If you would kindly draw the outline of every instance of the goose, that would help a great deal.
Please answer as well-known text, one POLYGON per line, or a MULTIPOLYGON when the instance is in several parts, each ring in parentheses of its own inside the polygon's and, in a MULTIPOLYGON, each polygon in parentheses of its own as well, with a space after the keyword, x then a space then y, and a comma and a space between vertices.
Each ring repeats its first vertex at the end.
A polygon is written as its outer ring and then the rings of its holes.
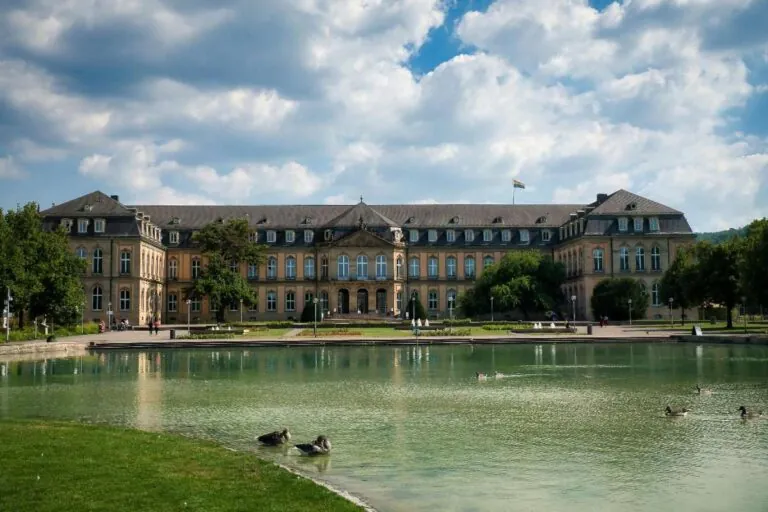
POLYGON ((498 379, 506 377, 507 376, 503 373, 498 371, 496 371, 494 375, 496 379, 498 379))
POLYGON ((291 435, 287 428, 286 428, 281 431, 276 431, 259 436, 257 440, 261 443, 268 446, 278 446, 286 443, 291 439, 291 435))
POLYGON ((701 395, 710 395, 712 394, 712 390, 707 388, 703 388, 699 385, 697 384, 696 386, 698 394, 701 395))
POLYGON ((763 413, 762 411, 747 411, 746 406, 742 406, 737 410, 741 412, 741 419, 754 419, 761 418, 763 413))
POLYGON ((331 450, 331 444, 327 437, 321 434, 318 438, 310 443, 296 444, 295 447, 304 454, 308 456, 316 456, 329 454, 331 450))
POLYGON ((685 408, 675 409, 673 409, 669 406, 667 406, 665 410, 665 416, 672 417, 685 417, 689 411, 685 408))

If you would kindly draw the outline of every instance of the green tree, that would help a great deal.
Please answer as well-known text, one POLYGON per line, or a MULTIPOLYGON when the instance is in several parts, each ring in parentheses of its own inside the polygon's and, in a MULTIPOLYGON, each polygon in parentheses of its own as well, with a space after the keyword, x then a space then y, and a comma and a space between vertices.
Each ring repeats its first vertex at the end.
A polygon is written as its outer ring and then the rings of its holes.
POLYGON ((459 306, 463 314, 470 317, 481 314, 488 314, 491 310, 491 296, 494 300, 493 310, 502 313, 519 309, 527 320, 531 313, 558 310, 563 302, 561 287, 565 279, 565 270, 563 265, 537 250, 526 250, 507 253, 499 262, 485 269, 473 288, 464 293, 459 299, 459 306))
MULTIPOLYGON (((304 323, 312 323, 315 319, 315 304, 311 303, 306 304, 301 314, 300 321, 304 323)), ((321 314, 320 308, 320 304, 318 302, 317 307, 317 319, 319 322, 321 314)))
POLYGON ((420 300, 418 292, 411 292, 411 296, 408 301, 407 306, 402 312, 402 317, 406 319, 406 311, 408 314, 410 319, 421 319, 422 321, 427 319, 426 311, 423 305, 420 300), (414 312, 414 306, 415 308, 415 315, 414 312))
POLYGON ((193 241, 208 259, 208 263, 187 294, 199 297, 207 296, 212 307, 216 307, 216 321, 222 323, 225 319, 225 308, 243 301, 245 305, 251 306, 257 303, 257 298, 252 288, 239 272, 232 271, 230 264, 259 264, 263 262, 265 248, 250 241, 250 228, 246 219, 230 219, 226 221, 220 219, 207 225, 193 235, 193 241))
POLYGON ((727 328, 733 328, 732 310, 740 300, 742 289, 742 279, 741 274, 742 260, 741 255, 742 243, 741 239, 734 239, 715 245, 708 242, 702 242, 696 245, 695 250, 697 272, 693 276, 694 281, 691 285, 692 293, 699 304, 717 304, 726 308, 726 316, 727 328))
POLYGON ((671 265, 665 272, 659 283, 659 291, 661 299, 666 302, 671 297, 675 306, 680 307, 683 312, 691 307, 700 305, 701 289, 698 273, 699 272, 695 256, 695 246, 690 247, 684 247, 679 250, 675 259, 671 265))
POLYGON ((741 277, 745 295, 754 303, 768 306, 768 219, 764 218, 752 222, 747 228, 746 236, 743 241, 741 265, 741 277))
POLYGON ((646 288, 640 280, 627 277, 607 278, 602 280, 595 286, 591 300, 591 306, 594 317, 608 316, 609 320, 626 320, 630 318, 629 300, 632 300, 631 308, 633 317, 638 318, 644 315, 649 305, 649 298, 646 288))

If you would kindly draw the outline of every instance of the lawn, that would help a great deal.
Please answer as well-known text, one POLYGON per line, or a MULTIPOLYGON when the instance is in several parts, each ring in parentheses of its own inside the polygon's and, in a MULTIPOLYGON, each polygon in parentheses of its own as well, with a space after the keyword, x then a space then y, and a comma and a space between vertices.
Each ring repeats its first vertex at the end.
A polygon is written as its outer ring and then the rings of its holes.
POLYGON ((17 511, 109 511, 114 512, 144 510, 161 511, 335 511, 357 511, 361 509, 324 488, 246 453, 233 452, 213 444, 170 435, 108 427, 34 421, 0 421, 0 459, 2 463, 0 474, 0 510, 17 511))

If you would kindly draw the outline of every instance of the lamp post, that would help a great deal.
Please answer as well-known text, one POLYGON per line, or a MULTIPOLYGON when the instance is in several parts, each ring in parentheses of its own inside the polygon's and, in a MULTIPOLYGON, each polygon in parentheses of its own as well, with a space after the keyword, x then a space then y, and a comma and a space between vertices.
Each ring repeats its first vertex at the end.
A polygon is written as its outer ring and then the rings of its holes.
POLYGON ((572 307, 573 320, 575 324, 576 318, 576 301, 577 297, 576 295, 572 295, 571 297, 572 307))
POLYGON ((240 302, 240 322, 242 325, 243 321, 243 305, 244 301, 241 297, 240 302))
POLYGON ((632 324, 632 300, 630 297, 628 300, 629 322, 630 327, 632 324))
POLYGON ((313 297, 314 314, 313 335, 315 337, 317 337, 317 308, 318 302, 319 302, 317 297, 315 297, 314 299, 313 297))
POLYGON ((453 328, 452 319, 452 315, 453 303, 454 299, 451 295, 448 300, 449 310, 449 320, 450 332, 452 332, 452 326, 453 328))
POLYGON ((747 317, 746 300, 747 300, 746 296, 742 296, 743 317, 744 319, 744 333, 747 334, 747 317))
POLYGON ((414 335, 418 334, 417 333, 416 314, 415 307, 417 295, 417 293, 414 289, 411 296, 412 308, 412 320, 414 328, 414 335))
POLYGON ((11 303, 13 302, 13 298, 11 294, 10 287, 7 287, 7 294, 5 302, 5 306, 3 312, 6 334, 6 342, 9 342, 10 333, 11 313, 11 303))
POLYGON ((108 317, 109 331, 112 331, 112 317, 113 313, 112 309, 112 305, 111 301, 109 302, 108 303, 108 308, 107 315, 108 317))
POLYGON ((186 302, 188 313, 188 335, 191 335, 191 299, 187 299, 186 302))
POLYGON ((494 297, 492 296, 490 297, 491 311, 491 322, 495 321, 494 320, 494 310, 493 306, 494 302, 494 297))
POLYGON ((670 324, 672 328, 674 326, 673 317, 673 307, 674 299, 675 298, 671 297, 668 299, 670 315, 670 324))
POLYGON ((84 334, 84 313, 86 305, 85 301, 82 305, 81 318, 81 334, 84 334))

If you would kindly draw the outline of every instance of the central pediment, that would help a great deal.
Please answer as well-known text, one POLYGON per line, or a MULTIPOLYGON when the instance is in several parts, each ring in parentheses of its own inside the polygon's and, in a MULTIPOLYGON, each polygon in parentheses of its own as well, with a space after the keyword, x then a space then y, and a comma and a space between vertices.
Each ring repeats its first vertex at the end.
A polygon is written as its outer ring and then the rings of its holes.
POLYGON ((348 248, 357 247, 380 248, 392 248, 397 245, 380 237, 366 230, 360 229, 327 244, 332 247, 343 247, 348 248))

